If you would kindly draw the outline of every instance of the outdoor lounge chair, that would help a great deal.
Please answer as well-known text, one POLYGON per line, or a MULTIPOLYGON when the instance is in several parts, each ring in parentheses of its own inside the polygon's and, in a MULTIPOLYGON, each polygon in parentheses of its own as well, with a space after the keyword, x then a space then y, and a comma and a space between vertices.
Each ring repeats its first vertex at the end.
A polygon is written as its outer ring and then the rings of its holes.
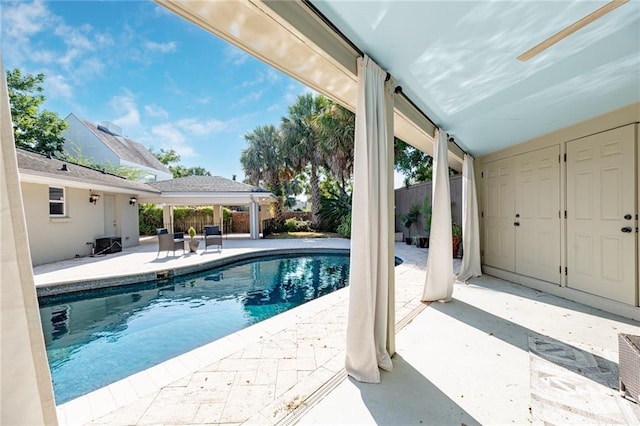
POLYGON ((185 249, 184 239, 184 235, 182 232, 171 234, 169 234, 167 228, 161 228, 157 230, 158 242, 158 256, 161 251, 173 251, 174 257, 176 249, 182 249, 184 255, 185 249))
POLYGON ((205 252, 209 245, 217 245, 220 252, 222 248, 222 233, 219 226, 204 226, 204 232, 205 252))

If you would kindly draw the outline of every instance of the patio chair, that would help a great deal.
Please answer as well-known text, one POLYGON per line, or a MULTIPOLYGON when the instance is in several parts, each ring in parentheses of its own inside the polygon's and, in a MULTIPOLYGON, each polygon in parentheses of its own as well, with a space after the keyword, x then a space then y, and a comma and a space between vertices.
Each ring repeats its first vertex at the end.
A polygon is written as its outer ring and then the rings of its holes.
POLYGON ((180 232, 172 234, 169 234, 167 228, 161 228, 157 230, 158 242, 158 257, 161 251, 173 251, 174 257, 176 249, 182 249, 184 254, 185 250, 184 237, 184 233, 180 232))
POLYGON ((222 249, 222 233, 219 226, 214 226, 208 225, 210 226, 204 226, 204 234, 205 250, 206 252, 209 245, 217 245, 220 252, 222 249))

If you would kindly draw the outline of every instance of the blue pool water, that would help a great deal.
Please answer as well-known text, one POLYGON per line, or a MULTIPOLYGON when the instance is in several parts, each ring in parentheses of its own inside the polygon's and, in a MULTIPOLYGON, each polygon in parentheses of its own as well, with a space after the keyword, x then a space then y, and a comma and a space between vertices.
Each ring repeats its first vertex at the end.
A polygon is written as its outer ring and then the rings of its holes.
POLYGON ((152 282, 143 284, 48 298, 40 300, 40 311, 56 401, 60 404, 97 389, 294 307, 348 285, 349 255, 299 255, 295 257, 264 257, 259 260, 246 261, 177 278, 167 282, 152 282))

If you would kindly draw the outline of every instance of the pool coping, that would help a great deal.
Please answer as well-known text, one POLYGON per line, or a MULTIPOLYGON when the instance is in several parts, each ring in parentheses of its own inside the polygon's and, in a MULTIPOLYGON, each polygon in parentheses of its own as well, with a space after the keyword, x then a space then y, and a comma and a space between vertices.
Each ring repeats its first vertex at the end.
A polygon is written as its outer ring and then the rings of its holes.
POLYGON ((131 403, 147 396, 158 390, 225 358, 269 336, 275 335, 295 323, 308 318, 343 301, 348 298, 348 286, 315 299, 272 317, 153 366, 57 406, 58 420, 61 424, 84 424, 97 419, 131 403))
POLYGON ((116 287, 167 279, 198 272, 207 269, 226 266, 233 263, 273 255, 316 254, 324 253, 329 254, 350 254, 350 249, 339 248, 307 247, 299 248, 276 248, 262 249, 230 255, 225 257, 191 265, 178 266, 171 268, 159 268, 151 272, 117 275, 106 278, 82 279, 35 286, 38 298, 105 288, 116 287))

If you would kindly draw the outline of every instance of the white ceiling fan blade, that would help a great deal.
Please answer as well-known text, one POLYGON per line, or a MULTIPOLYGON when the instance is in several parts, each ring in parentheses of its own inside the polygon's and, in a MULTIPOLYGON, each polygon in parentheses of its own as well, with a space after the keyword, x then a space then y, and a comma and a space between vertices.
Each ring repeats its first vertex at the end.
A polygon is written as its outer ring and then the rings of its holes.
POLYGON ((518 60, 525 62, 565 38, 608 13, 628 2, 630 0, 613 0, 600 8, 563 29, 517 57, 518 60))

